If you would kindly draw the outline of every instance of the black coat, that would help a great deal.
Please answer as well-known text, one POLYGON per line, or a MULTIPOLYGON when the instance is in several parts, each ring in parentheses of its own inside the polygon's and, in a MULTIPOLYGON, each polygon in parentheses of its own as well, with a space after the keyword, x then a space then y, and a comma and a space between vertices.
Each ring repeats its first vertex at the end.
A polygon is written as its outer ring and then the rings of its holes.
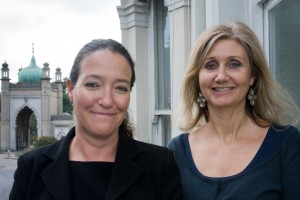
MULTIPOLYGON (((166 148, 153 145, 134 140, 120 133, 115 164, 107 191, 106 200, 173 200, 182 199, 182 191, 178 167, 175 163, 172 153, 166 148)), ((14 183, 10 195, 10 200, 71 200, 72 196, 70 181, 69 166, 69 158, 68 154, 70 141, 75 136, 75 128, 72 128, 65 138, 52 145, 42 147, 29 152, 23 155, 18 158, 18 167, 14 176, 14 183)))

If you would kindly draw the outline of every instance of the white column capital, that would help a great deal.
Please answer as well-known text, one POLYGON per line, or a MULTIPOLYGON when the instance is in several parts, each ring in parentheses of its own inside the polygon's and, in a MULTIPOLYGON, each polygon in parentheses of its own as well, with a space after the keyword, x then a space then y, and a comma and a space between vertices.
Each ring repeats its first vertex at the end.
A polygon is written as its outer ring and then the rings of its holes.
POLYGON ((120 25, 121 29, 128 29, 135 26, 143 27, 147 28, 148 26, 148 18, 149 10, 150 8, 149 3, 147 3, 136 1, 134 1, 126 5, 121 6, 117 6, 117 8, 120 20, 120 25))
POLYGON ((167 4, 169 12, 173 12, 171 11, 184 7, 190 7, 191 3, 191 0, 168 0, 167 4))

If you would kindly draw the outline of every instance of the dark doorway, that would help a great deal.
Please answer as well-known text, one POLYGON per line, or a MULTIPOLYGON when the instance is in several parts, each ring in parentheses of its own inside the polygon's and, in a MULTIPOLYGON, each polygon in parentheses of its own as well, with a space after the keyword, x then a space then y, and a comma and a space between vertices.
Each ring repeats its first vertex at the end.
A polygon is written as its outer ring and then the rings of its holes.
POLYGON ((33 112, 30 108, 26 106, 18 113, 16 120, 16 149, 19 150, 24 149, 29 147, 32 142, 31 139, 34 140, 36 139, 37 133, 36 122, 36 118, 33 112), (32 132, 31 130, 32 128, 32 132))

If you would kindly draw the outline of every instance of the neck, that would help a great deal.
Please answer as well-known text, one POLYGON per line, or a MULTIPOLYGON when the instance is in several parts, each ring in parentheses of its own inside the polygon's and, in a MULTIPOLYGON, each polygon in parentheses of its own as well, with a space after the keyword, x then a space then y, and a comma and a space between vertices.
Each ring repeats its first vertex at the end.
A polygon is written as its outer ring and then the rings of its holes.
POLYGON ((82 135, 80 134, 76 134, 72 141, 71 141, 69 153, 69 158, 70 160, 79 161, 99 161, 114 162, 116 154, 119 134, 115 134, 110 137, 105 139, 82 137, 82 135))
POLYGON ((213 132, 222 140, 225 142, 228 141, 226 142, 232 141, 238 139, 242 134, 251 121, 249 117, 246 115, 245 111, 242 111, 237 109, 231 112, 210 112, 210 120, 208 124, 208 125, 212 131, 213 132))

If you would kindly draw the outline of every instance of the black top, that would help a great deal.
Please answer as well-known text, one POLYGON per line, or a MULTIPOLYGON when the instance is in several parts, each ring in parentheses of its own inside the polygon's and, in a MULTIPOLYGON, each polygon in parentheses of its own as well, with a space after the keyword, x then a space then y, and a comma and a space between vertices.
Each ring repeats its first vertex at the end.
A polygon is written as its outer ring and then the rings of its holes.
MULTIPOLYGON (((117 151, 108 186, 106 190, 106 200, 182 200, 182 188, 180 182, 180 174, 171 151, 164 147, 154 145, 135 140, 127 136, 123 130, 119 130, 119 135, 117 151)), ((13 185, 9 199, 12 200, 72 200, 74 190, 71 184, 71 170, 69 156, 69 151, 70 143, 75 134, 75 128, 74 126, 64 138, 50 145, 46 145, 35 149, 22 155, 18 158, 18 166, 15 172, 13 185)), ((74 179, 79 177, 72 175, 74 179)), ((89 200, 86 196, 84 199, 89 200)))
POLYGON ((84 200, 91 199, 104 200, 106 195, 107 190, 114 164, 113 162, 88 162, 70 161, 70 174, 71 178, 72 200, 84 200))

